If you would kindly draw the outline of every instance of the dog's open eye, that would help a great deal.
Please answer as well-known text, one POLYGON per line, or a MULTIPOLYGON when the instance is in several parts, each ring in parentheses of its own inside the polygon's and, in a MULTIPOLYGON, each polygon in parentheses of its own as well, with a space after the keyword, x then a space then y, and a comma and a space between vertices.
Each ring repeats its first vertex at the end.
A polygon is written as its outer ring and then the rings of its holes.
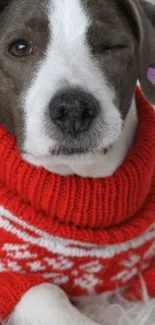
POLYGON ((30 44, 25 40, 18 40, 16 41, 15 41, 11 44, 9 48, 9 52, 12 56, 17 57, 23 57, 27 56, 31 54, 33 50, 30 44))

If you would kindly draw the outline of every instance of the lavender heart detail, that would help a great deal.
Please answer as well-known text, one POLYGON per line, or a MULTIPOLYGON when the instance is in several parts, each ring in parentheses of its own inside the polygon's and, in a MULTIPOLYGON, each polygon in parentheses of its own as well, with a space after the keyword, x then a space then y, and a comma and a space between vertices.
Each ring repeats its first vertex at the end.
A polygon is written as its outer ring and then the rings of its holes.
POLYGON ((155 67, 149 67, 147 71, 147 78, 154 86, 155 84, 155 67))

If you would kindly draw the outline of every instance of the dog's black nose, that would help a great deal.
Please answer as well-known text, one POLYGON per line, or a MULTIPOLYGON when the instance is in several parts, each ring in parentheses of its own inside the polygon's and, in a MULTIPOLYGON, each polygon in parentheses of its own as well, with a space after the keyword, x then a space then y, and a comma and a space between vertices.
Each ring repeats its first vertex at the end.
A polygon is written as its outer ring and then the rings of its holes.
POLYGON ((53 122, 65 133, 76 135, 79 133, 87 131, 90 127, 96 117, 98 113, 99 104, 97 100, 90 94, 80 90, 68 90, 63 92, 59 92, 52 100, 50 103, 50 114, 53 122))

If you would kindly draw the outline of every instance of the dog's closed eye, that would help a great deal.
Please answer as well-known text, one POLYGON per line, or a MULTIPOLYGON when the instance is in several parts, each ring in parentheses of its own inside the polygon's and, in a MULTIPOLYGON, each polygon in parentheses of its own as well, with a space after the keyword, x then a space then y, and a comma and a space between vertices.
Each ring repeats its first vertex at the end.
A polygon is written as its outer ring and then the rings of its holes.
POLYGON ((94 54, 102 54, 112 52, 112 53, 120 51, 127 49, 126 45, 122 44, 113 45, 107 44, 97 44, 97 45, 93 47, 92 52, 94 54))

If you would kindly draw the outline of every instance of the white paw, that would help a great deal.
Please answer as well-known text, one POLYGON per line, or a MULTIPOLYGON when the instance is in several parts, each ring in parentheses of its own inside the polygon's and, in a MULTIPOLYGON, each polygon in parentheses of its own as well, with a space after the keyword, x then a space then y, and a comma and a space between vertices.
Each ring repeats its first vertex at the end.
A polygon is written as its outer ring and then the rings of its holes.
POLYGON ((16 307, 13 313, 10 317, 8 321, 7 325, 97 325, 88 318, 82 314, 72 305, 67 297, 63 291, 57 287, 50 284, 43 284, 32 288, 23 296, 21 300, 16 307))

